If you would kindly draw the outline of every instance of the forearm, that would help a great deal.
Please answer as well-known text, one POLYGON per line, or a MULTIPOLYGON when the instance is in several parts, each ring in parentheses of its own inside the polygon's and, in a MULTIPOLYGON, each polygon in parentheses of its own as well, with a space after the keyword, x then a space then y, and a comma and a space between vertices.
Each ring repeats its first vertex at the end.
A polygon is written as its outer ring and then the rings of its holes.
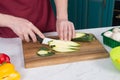
POLYGON ((68 6, 68 0, 54 0, 55 2, 56 7, 57 19, 68 19, 68 14, 67 10, 68 6))
POLYGON ((8 27, 11 23, 12 21, 10 20, 14 17, 13 16, 0 13, 0 27, 8 27))
POLYGON ((32 24, 33 23, 28 20, 23 18, 22 18, 10 15, 0 13, 0 27, 9 27, 17 36, 23 40, 27 41, 28 43, 30 40, 29 36, 30 38, 31 36, 31 40, 34 42, 38 41, 37 40, 35 34, 36 34, 42 38, 46 38, 45 37, 41 32, 36 26, 32 24))

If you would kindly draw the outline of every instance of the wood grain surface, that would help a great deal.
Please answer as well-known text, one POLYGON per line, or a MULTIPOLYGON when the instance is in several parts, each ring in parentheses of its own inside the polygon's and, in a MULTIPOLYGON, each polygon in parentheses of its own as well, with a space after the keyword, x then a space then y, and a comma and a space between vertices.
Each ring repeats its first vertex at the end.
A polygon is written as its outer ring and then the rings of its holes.
POLYGON ((38 56, 36 53, 42 45, 43 46, 47 46, 39 43, 40 42, 35 43, 31 42, 27 43, 28 42, 23 42, 23 47, 24 59, 25 67, 27 68, 31 68, 43 66, 53 65, 58 64, 67 63, 81 61, 86 60, 97 59, 109 57, 109 54, 102 45, 96 38, 94 41, 90 42, 79 42, 81 46, 79 50, 74 52, 68 53, 60 53, 56 52, 56 54, 52 56, 44 57, 38 56))

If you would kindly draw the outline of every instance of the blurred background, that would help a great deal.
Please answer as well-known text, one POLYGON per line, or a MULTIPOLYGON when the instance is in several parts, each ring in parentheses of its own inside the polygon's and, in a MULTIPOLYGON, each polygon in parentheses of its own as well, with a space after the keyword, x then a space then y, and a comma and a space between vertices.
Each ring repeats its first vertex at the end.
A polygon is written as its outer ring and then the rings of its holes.
MULTIPOLYGON (((116 26, 120 25, 120 0, 68 0, 68 8, 69 20, 73 22, 75 26, 75 29, 79 29, 94 28, 103 27, 116 26)), ((51 3, 54 10, 54 12, 56 12, 55 7, 54 0, 51 0, 51 3)))
POLYGON ((116 25, 120 25, 120 0, 116 0, 115 3, 113 16, 113 25, 118 26, 116 25))

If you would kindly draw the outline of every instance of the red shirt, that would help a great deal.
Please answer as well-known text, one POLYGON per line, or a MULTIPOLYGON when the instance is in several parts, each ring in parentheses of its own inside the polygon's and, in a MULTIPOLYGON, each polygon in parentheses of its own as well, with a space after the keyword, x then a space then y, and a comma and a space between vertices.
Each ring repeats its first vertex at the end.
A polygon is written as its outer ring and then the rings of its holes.
MULTIPOLYGON (((56 22, 55 18, 50 2, 50 0, 0 0, 0 13, 2 13, 12 15, 19 17, 24 18, 30 21, 42 32, 46 32, 55 31, 55 20, 56 22)), ((10 29, 6 27, 0 27, 0 37, 17 37, 17 35, 10 29)))

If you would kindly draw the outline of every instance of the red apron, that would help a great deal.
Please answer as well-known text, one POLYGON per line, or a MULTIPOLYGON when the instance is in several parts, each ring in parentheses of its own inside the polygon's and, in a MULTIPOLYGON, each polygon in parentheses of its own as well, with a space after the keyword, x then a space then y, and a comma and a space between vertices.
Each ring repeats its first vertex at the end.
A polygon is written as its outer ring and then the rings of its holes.
MULTIPOLYGON (((2 13, 12 15, 19 17, 24 18, 30 21, 42 32, 48 32, 55 31, 55 20, 56 22, 55 18, 50 2, 50 0, 0 0, 0 13, 2 13)), ((0 37, 17 37, 17 35, 10 29, 6 27, 0 27, 0 37)))

